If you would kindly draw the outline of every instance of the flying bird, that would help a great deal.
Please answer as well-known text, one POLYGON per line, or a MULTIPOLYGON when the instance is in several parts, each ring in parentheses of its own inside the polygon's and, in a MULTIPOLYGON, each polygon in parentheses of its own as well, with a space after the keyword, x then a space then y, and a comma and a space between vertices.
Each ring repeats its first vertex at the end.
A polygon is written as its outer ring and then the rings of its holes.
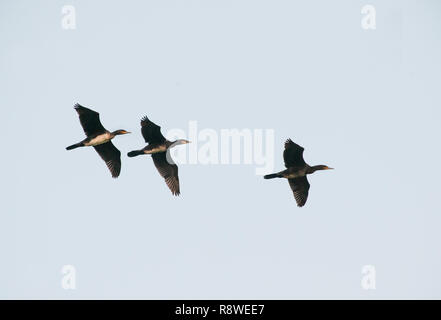
POLYGON ((100 121, 98 112, 92 110, 77 104, 74 107, 79 116, 80 122, 87 137, 87 138, 77 143, 67 147, 66 150, 71 150, 80 147, 89 146, 93 146, 96 151, 105 162, 110 171, 113 178, 117 178, 119 176, 121 168, 121 158, 120 160, 121 153, 114 145, 111 141, 115 136, 131 133, 122 129, 110 132, 104 128, 100 121))
POLYGON ((295 143, 289 138, 285 143, 285 149, 283 154, 286 170, 276 173, 265 175, 263 179, 283 178, 287 178, 298 207, 304 206, 307 200, 310 187, 310 185, 307 179, 307 175, 313 173, 318 170, 325 170, 334 169, 324 165, 309 166, 304 160, 303 155, 304 148, 295 143))
POLYGON ((155 166, 160 174, 164 179, 168 187, 171 191, 173 195, 180 195, 180 189, 177 165, 173 162, 170 156, 169 149, 178 145, 190 143, 190 141, 184 139, 180 139, 172 142, 166 139, 161 132, 161 127, 150 121, 146 116, 141 119, 141 133, 148 145, 142 149, 129 152, 127 156, 132 157, 145 154, 151 154, 155 166))

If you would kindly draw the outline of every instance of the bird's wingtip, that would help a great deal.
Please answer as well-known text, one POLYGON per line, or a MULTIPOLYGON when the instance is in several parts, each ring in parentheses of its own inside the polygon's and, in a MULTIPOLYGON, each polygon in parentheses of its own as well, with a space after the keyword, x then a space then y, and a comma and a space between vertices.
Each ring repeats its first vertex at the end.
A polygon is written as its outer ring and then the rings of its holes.
POLYGON ((285 142, 285 146, 287 146, 293 144, 293 142, 291 138, 288 138, 285 142))

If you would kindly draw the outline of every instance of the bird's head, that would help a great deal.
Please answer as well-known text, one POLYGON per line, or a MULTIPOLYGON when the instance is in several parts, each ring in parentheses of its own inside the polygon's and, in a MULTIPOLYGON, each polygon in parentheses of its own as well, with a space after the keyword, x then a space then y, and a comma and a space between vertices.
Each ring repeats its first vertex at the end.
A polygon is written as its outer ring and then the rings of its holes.
POLYGON ((318 167, 317 165, 317 170, 331 170, 335 168, 328 167, 327 165, 326 165, 319 165, 318 167))
POLYGON ((180 139, 176 141, 178 145, 179 144, 187 144, 191 142, 191 141, 183 139, 180 139))
POLYGON ((121 130, 117 130, 113 132, 113 135, 122 135, 132 133, 130 132, 129 132, 123 129, 119 129, 121 130))
POLYGON ((325 165, 317 165, 315 166, 310 167, 309 172, 310 173, 314 173, 315 171, 322 170, 330 170, 335 168, 331 168, 325 165))

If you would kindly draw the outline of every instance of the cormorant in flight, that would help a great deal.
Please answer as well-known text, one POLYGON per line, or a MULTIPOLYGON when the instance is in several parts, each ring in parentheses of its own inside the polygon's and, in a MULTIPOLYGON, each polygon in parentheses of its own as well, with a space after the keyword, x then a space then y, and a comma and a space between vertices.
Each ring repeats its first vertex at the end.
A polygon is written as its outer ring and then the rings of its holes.
POLYGON ((307 179, 307 174, 311 174, 318 170, 325 170, 334 169, 324 165, 309 166, 304 160, 303 155, 304 148, 296 144, 289 138, 285 143, 285 149, 283 154, 286 170, 276 173, 263 176, 265 179, 282 178, 287 178, 298 206, 300 207, 304 206, 307 200, 310 185, 307 179))
POLYGON ((173 162, 170 156, 169 149, 178 145, 190 143, 190 141, 182 139, 177 140, 172 142, 167 140, 162 134, 159 126, 151 121, 146 116, 141 119, 141 133, 148 145, 142 149, 129 152, 127 156, 132 157, 144 154, 151 154, 154 164, 160 175, 164 178, 166 183, 173 195, 180 195, 180 189, 177 165, 173 162))
POLYGON ((93 146, 100 156, 105 162, 111 173, 113 178, 117 178, 120 174, 121 166, 120 151, 115 147, 111 141, 116 135, 121 135, 131 133, 124 130, 118 130, 110 132, 104 128, 99 119, 99 113, 77 104, 74 107, 79 116, 80 122, 83 128, 87 138, 80 142, 67 147, 66 150, 71 150, 80 147, 89 146, 93 146))

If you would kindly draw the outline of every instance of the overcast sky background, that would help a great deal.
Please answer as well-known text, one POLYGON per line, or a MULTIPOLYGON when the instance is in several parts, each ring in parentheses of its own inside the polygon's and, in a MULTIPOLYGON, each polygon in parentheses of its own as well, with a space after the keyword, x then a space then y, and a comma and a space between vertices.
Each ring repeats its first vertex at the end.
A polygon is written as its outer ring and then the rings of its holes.
POLYGON ((0 298, 143 298, 147 299, 198 298, 292 299, 297 298, 441 298, 441 190, 440 113, 441 49, 441 3, 437 1, 260 1, 251 0, 61 1, 35 1, 3 0, 0 4, 0 104, 2 108, 0 234, 0 298), (148 157, 127 158, 126 152, 145 146, 139 131, 139 120, 144 114, 166 129, 180 128, 186 131, 190 120, 197 120, 200 129, 275 129, 275 170, 283 170, 283 143, 288 136, 305 148, 305 160, 311 164, 327 164, 337 170, 318 172, 310 177, 311 191, 305 208, 297 208, 286 180, 265 180, 255 174, 254 165, 180 165, 181 197, 173 197, 148 157), (114 143, 122 152, 122 175, 115 181, 93 149, 84 148, 66 152, 65 147, 85 138, 73 106, 77 102, 100 112, 103 124, 108 130, 127 129, 134 134, 116 137, 114 143), (377 12, 377 30, 363 30, 360 25, 362 6, 372 3, 377 12), (61 267, 69 264, 76 267, 76 291, 61 288, 61 267), (361 283, 363 265, 375 265, 377 290, 362 290, 361 283), (63 30, 61 8, 67 4, 75 5, 77 30, 63 30))

